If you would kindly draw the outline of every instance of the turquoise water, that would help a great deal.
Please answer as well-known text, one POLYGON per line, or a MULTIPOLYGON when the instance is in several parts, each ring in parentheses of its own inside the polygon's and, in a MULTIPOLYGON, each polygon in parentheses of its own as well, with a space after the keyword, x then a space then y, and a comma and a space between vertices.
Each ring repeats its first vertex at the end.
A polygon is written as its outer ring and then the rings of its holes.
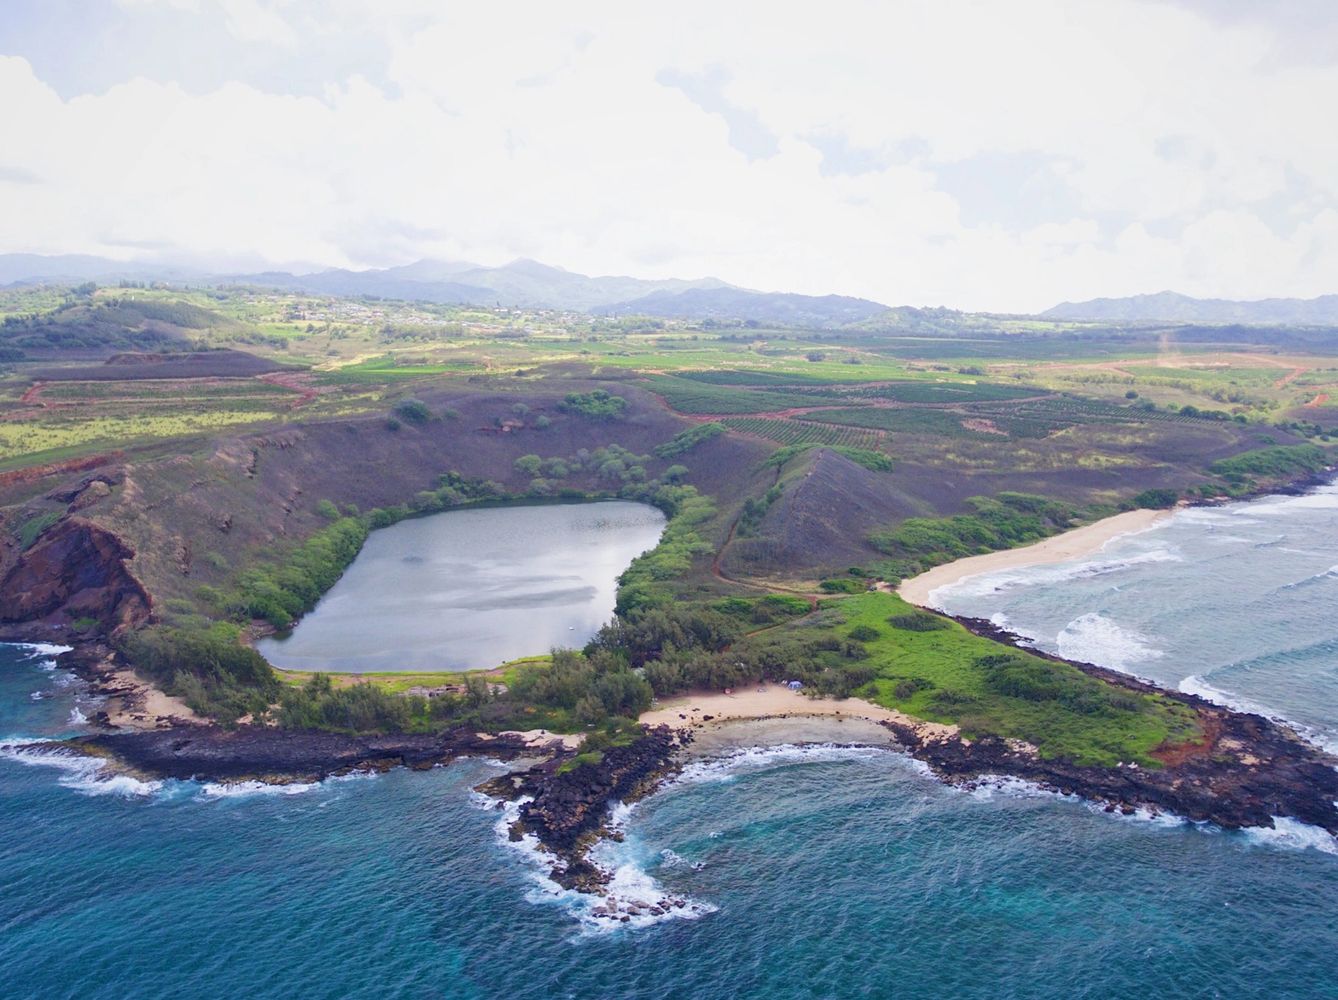
MULTIPOLYGON (((608 931, 582 920, 587 904, 547 883, 531 854, 498 836, 506 818, 470 792, 497 765, 472 760, 427 773, 396 772, 276 792, 175 783, 104 782, 91 764, 37 765, 7 753, 0 765, 0 997, 84 997, 727 998, 891 997, 1338 997, 1338 857, 1328 836, 1293 824, 1273 834, 1223 832, 1161 820, 1113 817, 1087 805, 1013 785, 968 792, 945 788, 900 754, 868 749, 778 748, 690 766, 681 780, 621 818, 627 839, 605 853, 624 894, 680 893, 692 900, 691 915, 608 931)), ((0 647, 0 736, 55 736, 77 729, 71 710, 90 711, 75 683, 34 650, 0 647)), ((1221 544, 1237 580, 1302 579, 1328 555, 1292 562, 1282 543, 1204 541, 1199 535, 1228 532, 1211 519, 1179 537, 1180 523, 1126 543, 1173 547, 1180 558, 1146 558, 1118 582, 1119 592, 1148 585, 1221 544), (1286 556, 1289 573, 1263 567, 1286 556)), ((1075 602, 1051 638, 1084 614, 1099 613, 1163 654, 1127 664, 1131 669, 1219 681, 1227 655, 1187 658, 1183 641, 1112 604, 1075 602)), ((1291 653, 1268 661, 1291 664, 1289 681, 1238 687, 1243 698, 1285 691, 1317 726, 1330 726, 1320 656, 1291 653)), ((1334 515, 1313 500, 1290 513, 1259 515, 1295 548, 1299 523, 1334 515)), ((1260 644, 1250 619, 1228 612, 1216 629, 1236 629, 1235 649, 1260 673, 1260 644)), ((1027 592, 1043 604, 1074 585, 1062 579, 999 592, 1012 603, 1027 592)), ((1190 614, 1211 613, 1200 574, 1190 614)), ((1319 607, 1299 602, 1296 613, 1309 622, 1319 607)), ((1316 644, 1289 631, 1287 649, 1316 644)), ((1028 622, 1022 603, 1008 604, 1016 623, 1028 622)), ((1236 521, 1229 535, 1263 529, 1236 521)))

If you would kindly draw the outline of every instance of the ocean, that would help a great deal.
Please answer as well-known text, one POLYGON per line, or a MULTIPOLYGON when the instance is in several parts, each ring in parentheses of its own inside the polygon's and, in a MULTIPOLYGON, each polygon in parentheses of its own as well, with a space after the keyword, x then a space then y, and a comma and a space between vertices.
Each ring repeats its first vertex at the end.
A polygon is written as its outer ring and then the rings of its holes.
MULTIPOLYGON (((554 887, 528 847, 505 840, 505 815, 470 789, 501 766, 475 759, 424 773, 398 772, 281 789, 107 779, 91 761, 38 762, 13 750, 15 739, 76 733, 93 706, 76 680, 54 666, 50 650, 0 646, 0 904, 0 997, 27 997, 812 998, 1338 997, 1338 851, 1329 835, 1294 823, 1273 831, 1225 832, 1164 817, 1122 817, 1012 781, 968 791, 945 787, 909 758, 892 751, 828 746, 755 749, 692 764, 666 790, 619 814, 624 840, 602 849, 622 895, 682 894, 690 906, 611 929, 588 918, 589 901, 554 887)), ((1333 665, 1338 579, 1338 490, 1179 514, 1159 529, 1113 542, 1097 557, 966 584, 936 596, 954 611, 998 616, 1044 646, 1263 708, 1305 724, 1318 740, 1338 734, 1333 665)))

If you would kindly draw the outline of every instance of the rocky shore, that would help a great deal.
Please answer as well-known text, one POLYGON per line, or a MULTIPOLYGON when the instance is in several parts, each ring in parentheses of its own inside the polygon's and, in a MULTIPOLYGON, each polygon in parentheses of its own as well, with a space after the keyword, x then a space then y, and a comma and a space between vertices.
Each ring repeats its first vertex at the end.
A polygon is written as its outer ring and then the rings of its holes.
POLYGON ((102 733, 51 743, 39 743, 17 748, 41 753, 57 749, 70 750, 107 760, 114 770, 152 778, 233 782, 255 780, 270 783, 312 782, 357 771, 377 772, 397 767, 425 770, 463 756, 484 756, 505 760, 538 753, 567 754, 560 741, 538 748, 521 734, 488 735, 461 728, 435 734, 349 735, 328 732, 283 730, 267 727, 243 726, 230 730, 215 726, 180 725, 169 729, 102 733))
POLYGON ((965 740, 958 738, 925 741, 913 730, 888 723, 904 746, 946 780, 960 782, 994 774, 1030 780, 1057 791, 1107 803, 1108 807, 1130 813, 1139 808, 1175 814, 1189 820, 1210 822, 1226 828, 1273 827, 1275 817, 1290 817, 1338 835, 1338 759, 1309 743, 1283 724, 1266 718, 1225 708, 1195 695, 1164 689, 1136 677, 1096 665, 1063 659, 1035 649, 1019 636, 981 618, 954 619, 976 634, 1058 662, 1064 662, 1113 685, 1145 693, 1155 693, 1190 706, 1197 712, 1204 735, 1203 742, 1163 748, 1155 753, 1164 766, 1155 770, 1131 764, 1113 768, 1076 766, 1060 760, 1048 760, 998 739, 965 740))
POLYGON ((531 833, 555 860, 552 878, 565 888, 598 894, 608 883, 609 873, 590 862, 587 852, 601 837, 618 834, 607 827, 613 802, 631 802, 653 791, 663 780, 679 770, 678 751, 691 740, 691 734, 664 726, 649 729, 629 745, 609 748, 598 761, 587 761, 565 768, 554 758, 520 771, 505 774, 480 785, 477 790, 501 801, 523 801, 509 834, 516 841, 531 833))

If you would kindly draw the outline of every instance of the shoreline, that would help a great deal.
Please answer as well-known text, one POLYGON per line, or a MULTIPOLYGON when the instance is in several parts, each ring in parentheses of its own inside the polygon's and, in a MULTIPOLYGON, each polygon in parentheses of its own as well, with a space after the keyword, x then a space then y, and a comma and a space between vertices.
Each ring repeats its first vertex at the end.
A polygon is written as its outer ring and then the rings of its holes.
POLYGON ((1139 509, 1123 512, 1049 537, 1029 545, 961 558, 932 568, 914 577, 902 581, 895 589, 896 594, 912 605, 939 610, 932 601, 936 590, 960 583, 967 579, 996 572, 1059 563, 1099 553, 1111 541, 1122 536, 1144 532, 1170 519, 1180 508, 1168 509, 1139 509))
POLYGON ((724 724, 781 719, 820 719, 838 723, 848 720, 882 725, 891 724, 912 731, 921 739, 927 741, 943 740, 958 735, 958 726, 925 721, 853 696, 845 699, 814 698, 777 684, 764 684, 756 687, 749 686, 726 693, 715 691, 699 691, 661 701, 639 717, 637 721, 647 728, 666 726, 676 730, 689 729, 696 740, 709 723, 717 730, 724 724))

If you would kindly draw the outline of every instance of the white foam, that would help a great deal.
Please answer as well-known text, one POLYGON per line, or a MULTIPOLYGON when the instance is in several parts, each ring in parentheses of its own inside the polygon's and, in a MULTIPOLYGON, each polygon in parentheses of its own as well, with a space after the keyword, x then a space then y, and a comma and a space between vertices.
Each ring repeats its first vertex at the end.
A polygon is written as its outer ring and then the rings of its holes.
POLYGON ((70 708, 69 721, 71 725, 84 725, 88 722, 87 718, 77 705, 70 708))
POLYGON ((1164 652, 1150 645, 1146 637, 1135 631, 1122 627, 1113 620, 1093 611, 1071 621, 1056 636, 1056 647, 1059 655, 1067 659, 1092 663, 1123 671, 1135 664, 1162 657, 1164 652))
POLYGON ((280 796, 304 794, 320 787, 320 782, 278 784, 249 780, 237 782, 209 782, 202 785, 196 798, 201 801, 259 796, 280 796))
POLYGON ((1198 675, 1190 675, 1179 682, 1177 689, 1183 693, 1194 695, 1221 706, 1240 712, 1259 715, 1292 729, 1300 736, 1326 752, 1338 755, 1338 736, 1329 730, 1322 730, 1287 718, 1268 707, 1215 687, 1198 675))
MULTIPOLYGON (((868 760, 895 752, 888 748, 821 743, 817 744, 784 744, 772 746, 744 747, 719 756, 692 761, 668 785, 685 784, 725 783, 736 780, 741 774, 750 773, 785 764, 841 760, 868 760)), ((896 754, 914 765, 922 764, 905 754, 896 754)))
POLYGON ((944 599, 954 597, 982 597, 1019 588, 1051 585, 1119 573, 1129 569, 1148 564, 1183 561, 1183 557, 1170 547, 1162 547, 1146 552, 1119 558, 1091 559, 1082 562, 1039 565, 973 575, 935 589, 928 595, 931 606, 944 610, 944 599))
POLYGON ((32 643, 20 642, 18 643, 0 643, 0 645, 6 645, 31 651, 31 655, 47 657, 57 656, 63 653, 72 651, 74 647, 50 643, 32 643))
POLYGON ((37 745, 53 741, 47 740, 12 739, 0 741, 0 756, 31 766, 53 767, 63 772, 57 783, 86 795, 114 795, 124 797, 146 797, 159 792, 163 786, 163 781, 143 781, 127 775, 111 772, 104 760, 62 749, 48 750, 32 749, 37 745))
MULTIPOLYGON (((518 853, 526 863, 533 886, 525 895, 527 902, 560 906, 578 923, 582 935, 601 935, 624 929, 637 929, 674 919, 697 919, 717 910, 714 905, 665 891, 644 868, 637 856, 636 841, 624 835, 622 842, 603 840, 589 850, 586 858, 609 876, 603 893, 594 894, 565 889, 551 878, 551 873, 561 868, 562 862, 543 848, 534 834, 527 834, 519 840, 511 840, 510 829, 519 816, 521 806, 530 799, 503 803, 494 831, 500 844, 518 853)), ((635 807, 616 801, 610 809, 609 827, 616 831, 628 818, 635 807)), ((476 793, 470 798, 481 807, 495 809, 498 802, 476 793)))
POLYGON ((1274 827, 1251 827, 1242 831, 1250 841, 1265 846, 1293 850, 1313 849, 1327 854, 1338 855, 1338 839, 1319 827, 1307 824, 1290 817, 1273 817, 1274 827))

